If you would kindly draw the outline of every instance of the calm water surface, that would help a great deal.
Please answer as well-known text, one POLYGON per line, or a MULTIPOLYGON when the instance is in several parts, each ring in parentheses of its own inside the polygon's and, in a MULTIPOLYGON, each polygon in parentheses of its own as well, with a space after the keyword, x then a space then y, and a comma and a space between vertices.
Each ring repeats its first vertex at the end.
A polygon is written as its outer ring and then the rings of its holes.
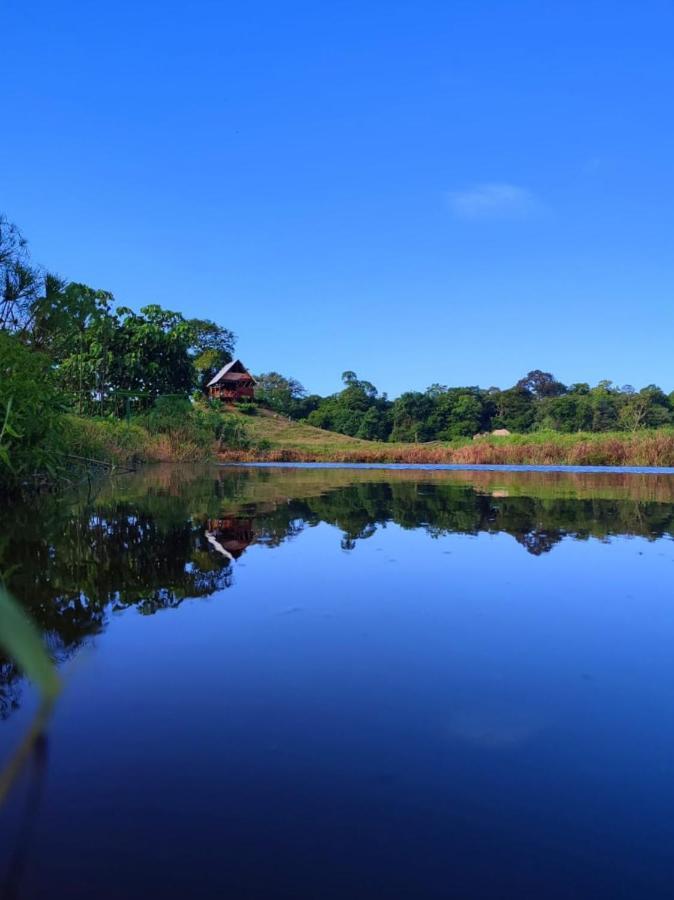
MULTIPOLYGON (((42 628, 66 681, 47 738, 0 811, 0 896, 22 898, 349 898, 628 898, 652 900, 674 897, 674 475, 298 468, 186 470, 174 467, 106 481, 81 494, 0 510, 0 573, 42 628)), ((9 661, 0 661, 0 762, 7 759, 31 721, 37 699, 9 661)))

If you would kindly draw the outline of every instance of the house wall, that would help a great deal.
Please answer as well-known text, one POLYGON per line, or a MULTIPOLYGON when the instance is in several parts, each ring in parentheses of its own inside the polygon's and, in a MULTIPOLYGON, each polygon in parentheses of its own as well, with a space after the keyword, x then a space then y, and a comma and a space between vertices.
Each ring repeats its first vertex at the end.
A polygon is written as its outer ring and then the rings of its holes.
POLYGON ((234 387, 232 386, 223 386, 215 385, 209 389, 209 395, 213 398, 224 400, 254 399, 254 386, 243 385, 234 387))

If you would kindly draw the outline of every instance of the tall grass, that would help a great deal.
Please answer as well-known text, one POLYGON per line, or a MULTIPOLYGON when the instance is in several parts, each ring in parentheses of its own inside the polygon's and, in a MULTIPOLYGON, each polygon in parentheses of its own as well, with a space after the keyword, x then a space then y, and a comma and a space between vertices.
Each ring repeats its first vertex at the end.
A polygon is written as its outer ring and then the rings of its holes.
POLYGON ((86 418, 73 415, 66 416, 65 441, 64 451, 68 455, 124 465, 134 462, 179 462, 202 461, 214 458, 219 451, 228 447, 243 448, 249 445, 245 429, 235 418, 188 406, 181 410, 154 410, 143 416, 138 416, 129 421, 112 418, 86 418))
POLYGON ((238 450, 229 449, 220 453, 219 458, 226 461, 317 462, 322 461, 376 463, 492 465, 563 465, 586 466, 674 466, 674 434, 670 431, 653 431, 636 434, 516 436, 472 441, 461 446, 373 443, 371 447, 344 448, 336 446, 297 448, 278 447, 238 450))

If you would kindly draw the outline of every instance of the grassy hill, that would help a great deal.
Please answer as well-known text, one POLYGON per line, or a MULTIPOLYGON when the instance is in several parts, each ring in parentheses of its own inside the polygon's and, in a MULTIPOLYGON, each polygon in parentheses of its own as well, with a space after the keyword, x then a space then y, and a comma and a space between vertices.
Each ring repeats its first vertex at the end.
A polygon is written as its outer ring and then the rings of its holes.
POLYGON ((251 439, 256 445, 263 444, 269 450, 289 450, 308 453, 327 458, 336 452, 368 452, 393 446, 385 443, 368 441, 321 429, 303 423, 290 420, 269 410, 259 409, 255 416, 241 415, 233 407, 232 412, 240 421, 251 439))
POLYGON ((268 410, 259 409, 256 415, 248 416, 230 408, 229 413, 238 419, 248 435, 251 445, 247 450, 224 450, 220 455, 223 460, 308 462, 315 461, 424 464, 560 465, 674 466, 674 433, 672 429, 646 430, 629 433, 621 432, 596 434, 584 433, 564 434, 545 432, 505 437, 488 437, 451 443, 435 442, 420 444, 367 441, 316 428, 303 423, 291 421, 268 410))

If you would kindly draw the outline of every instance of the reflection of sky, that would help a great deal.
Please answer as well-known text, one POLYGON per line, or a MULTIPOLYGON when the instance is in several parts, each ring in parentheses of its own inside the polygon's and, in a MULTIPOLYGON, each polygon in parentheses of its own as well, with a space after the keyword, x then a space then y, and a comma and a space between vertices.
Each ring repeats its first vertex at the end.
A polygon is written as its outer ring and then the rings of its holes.
MULTIPOLYGON (((234 587, 146 618, 130 609, 114 617, 80 662, 71 663, 67 689, 53 722, 48 790, 36 848, 47 874, 75 842, 87 848, 82 870, 95 884, 110 851, 117 861, 110 892, 141 865, 160 871, 157 885, 172 897, 168 845, 179 847, 187 875, 198 862, 202 875, 223 859, 230 877, 250 878, 264 897, 264 846, 284 873, 306 865, 306 843, 328 868, 348 852, 351 867, 388 886, 395 871, 419 883, 448 867, 452 853, 489 852, 496 840, 505 849, 495 862, 506 885, 518 883, 515 861, 522 845, 554 881, 569 872, 589 886, 584 854, 614 860, 601 877, 639 881, 638 868, 645 860, 656 885, 668 877, 655 849, 674 840, 670 811, 674 796, 670 770, 674 720, 674 619, 668 587, 674 568, 674 543, 636 539, 564 541, 550 554, 531 556, 508 534, 432 538, 391 524, 347 552, 340 548, 341 531, 324 523, 273 549, 253 544, 234 566, 234 587), (425 874, 407 855, 412 834, 424 844, 425 874), (384 841, 374 855, 367 843, 376 832, 384 841), (104 821, 108 838, 93 838, 104 821)), ((464 869, 454 861, 452 877, 461 879, 464 869)))

